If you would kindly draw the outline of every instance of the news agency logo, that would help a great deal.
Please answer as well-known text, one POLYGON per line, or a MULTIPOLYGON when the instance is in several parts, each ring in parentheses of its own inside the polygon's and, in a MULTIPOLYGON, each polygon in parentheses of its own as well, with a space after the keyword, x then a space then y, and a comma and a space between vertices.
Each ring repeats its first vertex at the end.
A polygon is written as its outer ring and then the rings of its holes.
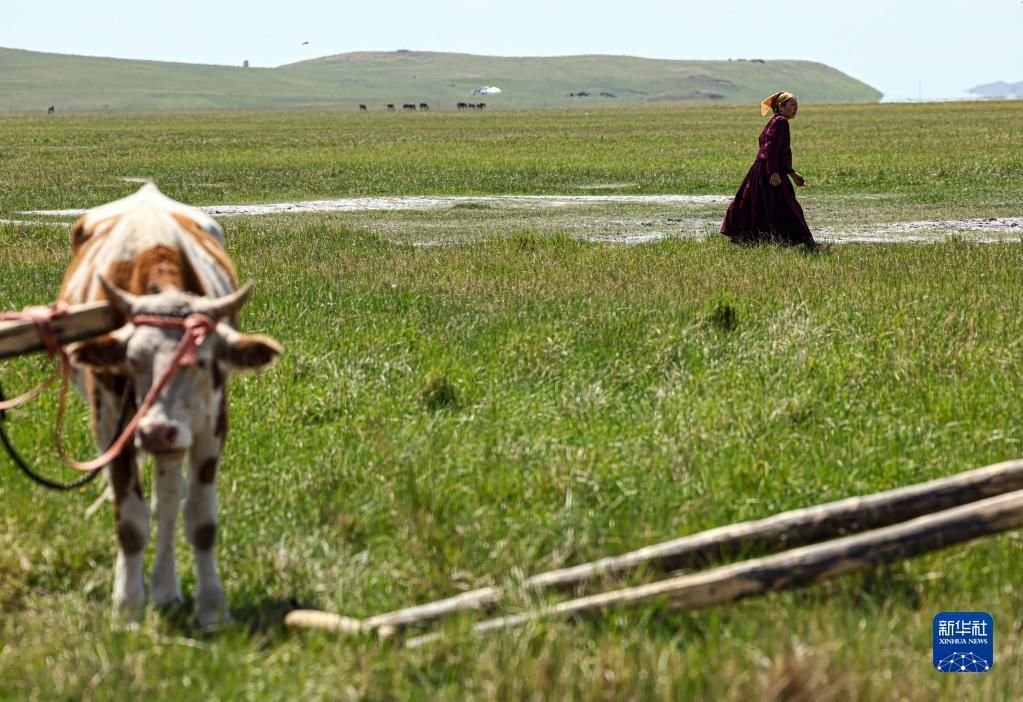
POLYGON ((933 664, 938 671, 951 673, 986 672, 993 666, 994 621, 991 615, 984 612, 943 612, 936 615, 933 621, 933 664))

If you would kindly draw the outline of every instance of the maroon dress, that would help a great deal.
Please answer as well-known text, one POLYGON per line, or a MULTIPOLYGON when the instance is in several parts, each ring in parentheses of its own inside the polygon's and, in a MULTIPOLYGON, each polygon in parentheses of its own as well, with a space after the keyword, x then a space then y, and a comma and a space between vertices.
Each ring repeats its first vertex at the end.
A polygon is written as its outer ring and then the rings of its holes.
POLYGON ((760 148, 754 161, 727 212, 720 232, 736 243, 753 243, 772 241, 789 244, 815 243, 806 223, 802 208, 796 199, 794 188, 788 175, 793 173, 788 119, 776 114, 766 125, 759 138, 760 148), (781 185, 771 187, 769 180, 772 173, 781 174, 781 185))

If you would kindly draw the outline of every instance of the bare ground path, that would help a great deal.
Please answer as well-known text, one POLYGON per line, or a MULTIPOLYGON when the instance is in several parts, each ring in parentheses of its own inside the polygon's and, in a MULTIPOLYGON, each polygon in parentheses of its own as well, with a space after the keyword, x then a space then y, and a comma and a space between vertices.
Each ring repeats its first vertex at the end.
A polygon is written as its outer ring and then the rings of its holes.
MULTIPOLYGON (((505 195, 497 196, 425 196, 361 197, 259 204, 213 205, 200 208, 216 217, 263 217, 269 215, 316 215, 345 214, 344 223, 374 231, 396 242, 425 246, 451 244, 525 231, 566 234, 587 241, 632 244, 671 238, 701 239, 717 234, 723 212, 731 198, 726 195, 505 195)), ((952 236, 980 243, 1023 240, 1023 217, 1011 212, 1006 216, 945 216, 917 219, 908 217, 935 214, 926 209, 885 204, 886 195, 841 198, 808 198, 804 201, 816 239, 825 243, 922 243, 940 241, 952 236)), ((36 210, 19 213, 34 218, 66 218, 79 216, 84 210, 36 210)), ((28 225, 59 223, 34 220, 0 220, 0 224, 28 225)))

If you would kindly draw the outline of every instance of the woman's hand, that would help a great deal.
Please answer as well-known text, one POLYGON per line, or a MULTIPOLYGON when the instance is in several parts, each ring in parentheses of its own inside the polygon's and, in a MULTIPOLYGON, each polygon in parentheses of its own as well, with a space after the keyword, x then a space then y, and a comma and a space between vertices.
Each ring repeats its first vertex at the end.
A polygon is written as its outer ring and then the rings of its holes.
POLYGON ((771 174, 770 173, 769 184, 775 188, 781 184, 781 176, 776 172, 771 174))
POLYGON ((790 175, 797 186, 801 187, 805 185, 805 179, 799 174, 793 171, 790 175))

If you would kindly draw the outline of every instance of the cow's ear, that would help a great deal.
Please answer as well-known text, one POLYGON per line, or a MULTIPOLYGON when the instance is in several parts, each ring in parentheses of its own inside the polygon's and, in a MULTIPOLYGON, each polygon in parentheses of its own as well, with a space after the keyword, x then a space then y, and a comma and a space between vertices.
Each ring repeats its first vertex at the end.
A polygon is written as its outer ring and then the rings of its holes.
POLYGON ((72 364, 91 367, 97 369, 113 369, 122 367, 126 364, 127 342, 119 335, 110 334, 81 342, 70 347, 69 356, 72 364))
POLYGON ((85 244, 92 235, 92 231, 86 229, 85 225, 87 217, 83 215, 73 225, 71 231, 71 239, 73 252, 77 253, 80 248, 85 244))
POLYGON ((229 367, 237 369, 252 370, 262 368, 272 363, 283 351, 283 347, 274 339, 258 334, 243 334, 223 323, 218 325, 217 330, 221 340, 220 357, 229 367))

